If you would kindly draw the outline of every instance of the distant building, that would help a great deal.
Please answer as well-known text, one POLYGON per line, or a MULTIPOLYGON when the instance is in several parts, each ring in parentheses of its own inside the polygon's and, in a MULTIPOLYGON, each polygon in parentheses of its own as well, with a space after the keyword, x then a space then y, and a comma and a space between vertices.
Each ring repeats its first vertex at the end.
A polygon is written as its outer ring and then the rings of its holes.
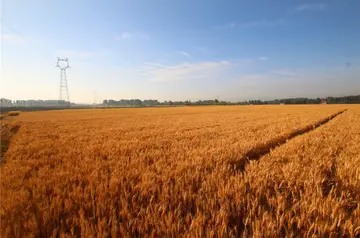
POLYGON ((0 106, 3 107, 12 107, 12 101, 9 99, 4 98, 0 98, 0 106))
POLYGON ((327 100, 326 99, 322 99, 324 100, 321 100, 321 104, 327 104, 327 100))
POLYGON ((53 107, 64 106, 68 104, 65 100, 17 100, 13 102, 13 106, 16 107, 53 107))

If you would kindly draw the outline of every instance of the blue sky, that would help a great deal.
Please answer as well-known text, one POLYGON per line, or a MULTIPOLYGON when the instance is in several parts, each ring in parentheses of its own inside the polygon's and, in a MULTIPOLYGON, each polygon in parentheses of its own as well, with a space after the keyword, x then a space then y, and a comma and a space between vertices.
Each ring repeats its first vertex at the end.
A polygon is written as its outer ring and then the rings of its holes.
POLYGON ((0 97, 12 99, 58 99, 59 69, 55 68, 57 57, 68 57, 71 67, 68 71, 68 82, 71 102, 91 103, 95 100, 129 98, 171 100, 190 100, 209 99, 232 100, 265 99, 302 96, 317 97, 360 94, 360 1, 354 0, 302 1, 298 0, 206 1, 183 0, 179 1, 136 1, 106 1, 64 0, 60 1, 44 0, 3 0, 1 7, 1 86, 0 97))

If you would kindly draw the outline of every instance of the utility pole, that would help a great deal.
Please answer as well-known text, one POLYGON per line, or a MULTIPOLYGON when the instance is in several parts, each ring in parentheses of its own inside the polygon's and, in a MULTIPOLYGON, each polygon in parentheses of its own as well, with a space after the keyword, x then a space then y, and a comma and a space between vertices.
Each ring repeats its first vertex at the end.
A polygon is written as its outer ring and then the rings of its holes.
POLYGON ((64 101, 63 96, 64 91, 66 94, 66 98, 68 106, 70 106, 69 92, 67 82, 67 78, 66 71, 69 67, 70 69, 68 58, 62 59, 61 60, 58 56, 56 68, 57 67, 60 68, 60 79, 59 98, 59 104, 63 99, 64 101), (62 65, 61 62, 65 62, 65 65, 62 65))

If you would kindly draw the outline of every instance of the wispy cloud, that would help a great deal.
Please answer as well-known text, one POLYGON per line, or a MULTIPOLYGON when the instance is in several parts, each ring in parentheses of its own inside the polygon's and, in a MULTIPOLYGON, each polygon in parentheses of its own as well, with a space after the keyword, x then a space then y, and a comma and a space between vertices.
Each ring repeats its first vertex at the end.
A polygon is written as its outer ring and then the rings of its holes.
POLYGON ((165 67, 157 65, 150 65, 153 68, 151 68, 145 72, 149 77, 150 81, 157 82, 170 82, 182 80, 188 80, 203 79, 210 78, 226 69, 227 69, 233 65, 233 63, 226 61, 218 61, 216 62, 209 62, 189 63, 185 63, 177 65, 165 66, 165 67))
POLYGON ((234 23, 236 22, 232 22, 225 25, 227 28, 234 28, 239 24, 234 23))
POLYGON ((326 9, 328 5, 327 3, 308 3, 306 4, 302 4, 294 7, 287 12, 287 14, 285 13, 283 17, 278 19, 272 20, 265 19, 252 21, 236 22, 230 22, 226 24, 218 26, 215 28, 226 29, 232 29, 241 28, 245 29, 250 28, 273 27, 284 24, 286 19, 288 16, 286 15, 292 15, 300 12, 309 11, 321 11, 326 9))
POLYGON ((92 57, 97 54, 96 53, 91 51, 87 51, 71 50, 58 50, 54 53, 60 57, 64 57, 79 58, 88 58, 92 57))
POLYGON ((325 10, 327 8, 327 4, 325 3, 309 3, 305 4, 299 5, 293 8, 289 11, 289 14, 293 14, 306 11, 318 11, 325 10))
POLYGON ((242 59, 244 60, 240 60, 240 62, 245 63, 251 63, 254 61, 251 59, 242 59))
POLYGON ((3 34, 1 35, 0 36, 1 36, 1 40, 5 42, 23 42, 25 41, 23 37, 13 34, 3 34))
POLYGON ((205 47, 201 46, 194 48, 198 51, 205 53, 209 52, 209 49, 205 47))
POLYGON ((116 36, 116 40, 126 40, 131 38, 132 36, 132 34, 128 32, 124 32, 120 33, 120 34, 116 36))
POLYGON ((154 68, 165 67, 165 65, 160 63, 149 62, 145 62, 144 65, 147 65, 154 68))
POLYGON ((159 63, 149 62, 145 62, 136 70, 139 72, 143 75, 149 75, 149 71, 150 72, 154 70, 166 67, 166 65, 159 63))
POLYGON ((238 22, 239 23, 234 22, 228 23, 224 25, 220 26, 220 28, 226 28, 230 29, 239 28, 250 28, 269 27, 273 27, 284 23, 284 19, 280 19, 272 20, 263 19, 263 20, 256 21, 238 22))
POLYGON ((148 39, 148 35, 144 34, 146 33, 138 32, 123 32, 119 34, 114 38, 119 41, 134 40, 141 40, 148 39))
POLYGON ((293 70, 284 69, 282 70, 276 70, 271 72, 272 74, 280 76, 293 77, 300 75, 293 70))
POLYGON ((265 56, 263 56, 258 58, 261 60, 268 60, 269 58, 265 56))
POLYGON ((190 54, 184 51, 179 51, 180 54, 186 57, 192 57, 190 54))

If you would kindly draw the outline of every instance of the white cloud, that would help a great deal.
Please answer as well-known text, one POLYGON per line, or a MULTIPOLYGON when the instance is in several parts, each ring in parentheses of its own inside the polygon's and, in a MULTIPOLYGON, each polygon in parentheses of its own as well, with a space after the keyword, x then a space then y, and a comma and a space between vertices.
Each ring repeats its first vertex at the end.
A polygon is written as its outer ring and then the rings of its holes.
POLYGON ((2 34, 1 36, 1 40, 5 42, 23 42, 25 41, 23 37, 13 34, 2 34))
POLYGON ((202 46, 194 48, 198 51, 205 53, 209 52, 209 50, 205 47, 200 47, 202 46))
POLYGON ((132 34, 128 32, 124 32, 122 33, 117 36, 116 37, 117 40, 123 40, 130 39, 132 36, 132 34))
POLYGON ((240 60, 240 62, 247 63, 251 63, 254 61, 251 59, 243 59, 245 60, 240 60))
POLYGON ((220 27, 221 28, 226 28, 230 29, 237 28, 249 28, 268 27, 273 27, 284 23, 284 19, 270 20, 262 19, 264 20, 255 21, 241 22, 237 23, 233 22, 226 24, 220 27))
POLYGON ((144 65, 152 68, 158 68, 161 67, 159 68, 164 67, 166 66, 163 64, 152 62, 144 62, 144 65))
POLYGON ((149 62, 144 62, 136 71, 140 73, 141 75, 145 76, 149 76, 151 71, 161 68, 167 67, 164 65, 159 63, 149 62))
POLYGON ((136 40, 140 39, 141 40, 148 39, 148 36, 146 34, 139 32, 123 32, 121 33, 114 38, 119 41, 132 40, 136 40))
POLYGON ((184 51, 180 51, 179 53, 184 56, 187 57, 192 57, 190 54, 184 51))
POLYGON ((65 57, 74 58, 88 58, 92 57, 96 55, 96 53, 91 51, 87 51, 69 50, 57 50, 56 53, 57 56, 61 58, 65 57))
POLYGON ((293 77, 298 75, 298 73, 297 73, 293 70, 284 69, 282 70, 276 70, 271 72, 271 73, 276 75, 283 76, 293 77))
POLYGON ((237 24, 233 22, 232 23, 228 23, 226 26, 229 28, 233 28, 237 26, 237 24))
POLYGON ((155 67, 144 72, 148 75, 150 80, 156 82, 172 82, 174 81, 185 80, 204 79, 213 77, 215 74, 219 73, 228 68, 232 66, 233 63, 231 63, 228 61, 220 61, 216 62, 206 62, 192 63, 184 63, 182 64, 163 67, 155 67))
POLYGON ((268 60, 269 58, 265 56, 263 56, 258 58, 261 60, 268 60))
MULTIPOLYGON (((265 19, 252 21, 236 22, 230 22, 224 25, 218 26, 216 27, 219 28, 233 29, 236 28, 251 28, 268 27, 272 27, 286 23, 285 22, 286 16, 283 17, 278 19, 273 20, 269 20, 265 19)), ((309 4, 304 4, 296 6, 289 10, 287 13, 291 15, 299 12, 308 11, 321 11, 326 9, 328 5, 326 4, 328 3, 307 3, 309 4)))
POLYGON ((265 19, 260 21, 246 22, 240 23, 236 26, 243 28, 263 27, 272 27, 283 23, 284 21, 281 19, 270 21, 265 19))
POLYGON ((303 4, 295 7, 289 11, 290 14, 294 14, 299 12, 310 11, 318 11, 325 10, 327 8, 327 4, 325 3, 309 3, 307 4, 303 4))
POLYGON ((238 96, 238 99, 246 100, 253 99, 269 99, 293 97, 311 97, 311 98, 342 95, 355 95, 359 92, 355 91, 360 87, 360 81, 357 80, 359 71, 359 69, 355 69, 350 72, 345 70, 338 72, 332 68, 313 68, 311 69, 280 69, 261 74, 244 74, 235 78, 231 83, 225 85, 224 91, 229 95, 238 96))
POLYGON ((311 5, 309 4, 305 4, 298 6, 293 10, 299 12, 304 11, 309 9, 311 5))

